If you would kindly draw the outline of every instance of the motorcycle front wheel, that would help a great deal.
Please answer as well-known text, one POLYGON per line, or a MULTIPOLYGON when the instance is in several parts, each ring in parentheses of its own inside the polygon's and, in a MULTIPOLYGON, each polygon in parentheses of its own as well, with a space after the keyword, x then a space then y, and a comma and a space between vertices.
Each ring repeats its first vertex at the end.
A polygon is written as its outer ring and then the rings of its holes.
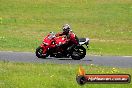
POLYGON ((82 46, 76 46, 72 51, 71 58, 75 60, 79 60, 84 58, 86 54, 86 49, 82 46))
POLYGON ((43 52, 43 48, 39 46, 36 50, 36 56, 39 58, 45 58, 49 56, 49 54, 47 53, 44 54, 43 52))

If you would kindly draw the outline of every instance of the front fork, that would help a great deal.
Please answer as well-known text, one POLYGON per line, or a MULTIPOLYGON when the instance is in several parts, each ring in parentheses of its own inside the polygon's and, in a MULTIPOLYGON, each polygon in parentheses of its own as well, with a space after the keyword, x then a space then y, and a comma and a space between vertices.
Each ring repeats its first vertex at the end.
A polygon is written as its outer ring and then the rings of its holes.
POLYGON ((49 47, 43 44, 41 44, 40 47, 42 48, 43 52, 44 55, 45 53, 46 55, 48 48, 49 47))

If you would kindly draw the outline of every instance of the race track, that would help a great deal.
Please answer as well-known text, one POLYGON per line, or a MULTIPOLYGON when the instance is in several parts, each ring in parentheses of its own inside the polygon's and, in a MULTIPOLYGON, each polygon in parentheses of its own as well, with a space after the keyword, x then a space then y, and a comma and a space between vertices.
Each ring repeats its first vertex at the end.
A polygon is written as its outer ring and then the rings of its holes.
POLYGON ((21 62, 33 62, 37 63, 35 62, 40 63, 49 63, 64 64, 93 64, 103 66, 121 67, 128 68, 132 68, 132 57, 118 56, 86 56, 84 59, 80 60, 73 60, 70 58, 51 58, 49 57, 45 59, 38 59, 35 55, 34 53, 28 52, 20 52, 0 51, 0 61, 4 60, 5 61, 21 62))

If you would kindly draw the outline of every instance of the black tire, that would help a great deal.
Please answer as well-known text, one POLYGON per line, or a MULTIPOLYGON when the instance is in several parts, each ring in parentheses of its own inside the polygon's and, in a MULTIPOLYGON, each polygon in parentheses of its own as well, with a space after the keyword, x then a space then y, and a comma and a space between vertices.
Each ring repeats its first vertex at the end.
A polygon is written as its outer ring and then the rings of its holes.
POLYGON ((39 58, 45 58, 49 56, 46 52, 46 54, 43 54, 43 51, 42 47, 39 46, 36 50, 36 56, 39 58))
POLYGON ((73 58, 71 59, 78 60, 83 59, 85 57, 86 53, 86 49, 82 46, 76 46, 72 51, 71 57, 73 58))

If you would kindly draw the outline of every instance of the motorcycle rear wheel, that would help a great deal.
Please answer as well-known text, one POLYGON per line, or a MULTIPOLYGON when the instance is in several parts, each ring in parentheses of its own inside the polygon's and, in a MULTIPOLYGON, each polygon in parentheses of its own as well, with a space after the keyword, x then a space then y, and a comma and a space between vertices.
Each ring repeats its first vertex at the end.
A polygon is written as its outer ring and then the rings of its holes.
POLYGON ((86 54, 86 49, 82 46, 78 46, 74 48, 71 55, 71 58, 75 60, 79 60, 84 58, 86 54))
POLYGON ((39 46, 36 50, 36 56, 39 58, 45 58, 49 56, 49 54, 47 53, 43 54, 43 48, 39 46))

